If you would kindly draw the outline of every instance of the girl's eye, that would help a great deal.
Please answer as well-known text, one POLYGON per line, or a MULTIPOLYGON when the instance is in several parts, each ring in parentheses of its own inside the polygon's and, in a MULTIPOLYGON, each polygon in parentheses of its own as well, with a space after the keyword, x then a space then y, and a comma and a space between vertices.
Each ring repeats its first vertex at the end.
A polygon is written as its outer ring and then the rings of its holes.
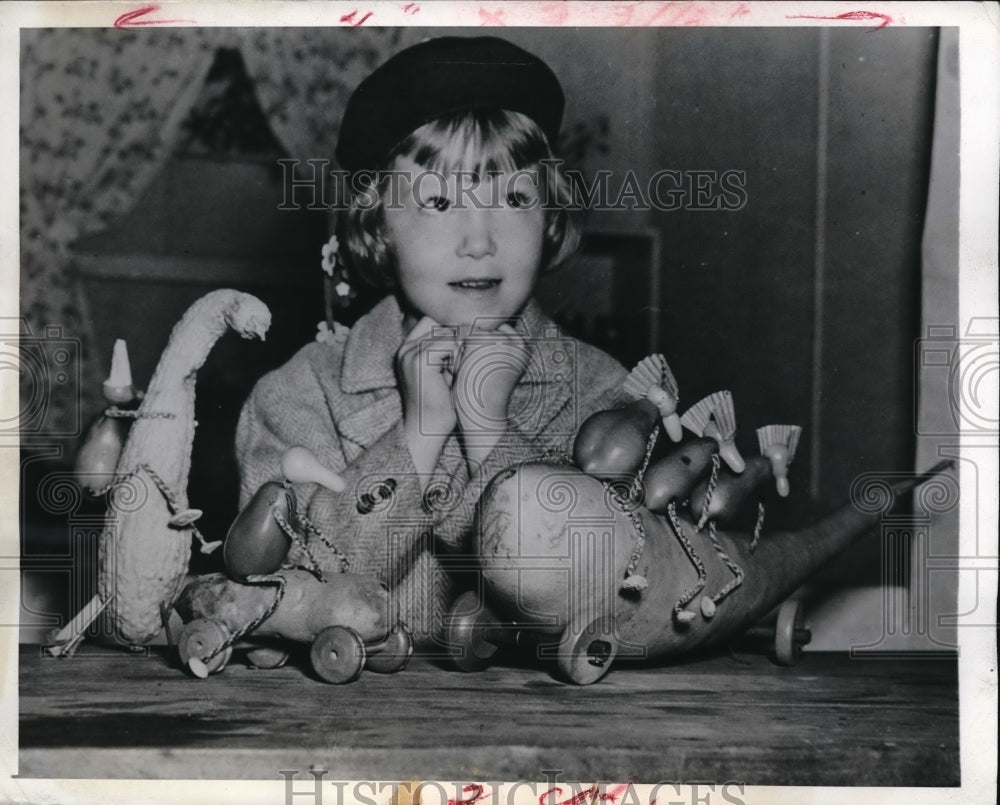
POLYGON ((432 209, 439 212, 443 212, 449 209, 451 205, 450 201, 447 197, 439 196, 433 196, 422 205, 426 209, 432 209))
POLYGON ((511 207, 517 209, 522 209, 528 207, 532 202, 531 197, 526 193, 518 191, 514 191, 509 194, 507 198, 508 204, 511 207))

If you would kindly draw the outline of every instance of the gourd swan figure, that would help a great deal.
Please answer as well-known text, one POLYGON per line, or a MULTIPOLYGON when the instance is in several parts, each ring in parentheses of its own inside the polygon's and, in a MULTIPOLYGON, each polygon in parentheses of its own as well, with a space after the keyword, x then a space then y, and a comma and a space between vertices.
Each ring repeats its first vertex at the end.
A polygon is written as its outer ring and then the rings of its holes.
POLYGON ((110 493, 109 508, 99 545, 99 597, 107 607, 117 637, 131 644, 146 644, 161 631, 163 614, 178 596, 189 565, 193 526, 201 513, 188 507, 187 487, 195 428, 195 377, 217 340, 230 328, 243 338, 263 340, 270 325, 271 314, 265 304, 250 294, 224 289, 210 292, 192 305, 174 327, 131 427, 116 469, 117 483, 110 493))

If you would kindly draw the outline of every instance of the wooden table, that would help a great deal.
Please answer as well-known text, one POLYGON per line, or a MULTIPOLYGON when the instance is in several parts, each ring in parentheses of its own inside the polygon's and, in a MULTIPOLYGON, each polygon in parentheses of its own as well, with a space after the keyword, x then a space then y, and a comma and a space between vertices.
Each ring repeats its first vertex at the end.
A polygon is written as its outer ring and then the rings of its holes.
POLYGON ((20 774, 29 777, 239 778, 282 780, 279 770, 298 770, 305 781, 309 767, 328 769, 327 779, 546 780, 545 770, 560 770, 562 780, 737 781, 752 785, 950 786, 959 784, 957 670, 956 659, 862 660, 834 654, 807 654, 795 668, 779 668, 760 655, 717 655, 660 668, 618 668, 596 685, 581 688, 558 683, 543 668, 506 665, 472 675, 446 669, 435 661, 415 658, 403 673, 387 676, 366 672, 353 685, 333 686, 317 682, 296 665, 268 671, 247 669, 237 654, 223 672, 201 681, 184 674, 167 648, 136 656, 85 645, 73 659, 44 658, 36 645, 20 647, 20 774))

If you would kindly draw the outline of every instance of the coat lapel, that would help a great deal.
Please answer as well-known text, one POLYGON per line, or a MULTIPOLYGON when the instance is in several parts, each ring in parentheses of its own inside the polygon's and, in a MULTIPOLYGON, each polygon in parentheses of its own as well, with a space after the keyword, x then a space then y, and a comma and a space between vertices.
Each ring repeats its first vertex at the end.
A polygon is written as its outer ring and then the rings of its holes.
MULTIPOLYGON (((402 314, 394 297, 390 294, 358 321, 347 336, 338 386, 348 412, 336 418, 338 433, 359 448, 359 452, 374 443, 402 418, 402 406, 394 366, 395 354, 403 340, 402 314)), ((559 327, 531 300, 517 323, 517 330, 526 338, 531 356, 524 374, 512 394, 508 408, 514 428, 531 440, 558 435, 547 432, 549 424, 578 396, 577 379, 576 341, 561 334, 559 327)), ((579 424, 572 418, 571 425, 579 424)))
POLYGON ((402 407, 394 368, 395 354, 403 340, 402 315, 395 298, 391 294, 382 300, 366 315, 360 318, 347 336, 339 381, 339 389, 347 414, 335 418, 340 435, 359 448, 358 452, 370 446, 402 418, 402 407))

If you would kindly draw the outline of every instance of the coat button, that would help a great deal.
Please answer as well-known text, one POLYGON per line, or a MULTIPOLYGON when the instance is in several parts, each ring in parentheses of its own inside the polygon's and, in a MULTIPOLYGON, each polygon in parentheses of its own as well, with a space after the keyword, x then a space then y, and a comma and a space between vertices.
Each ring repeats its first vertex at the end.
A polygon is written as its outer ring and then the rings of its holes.
POLYGON ((397 483, 396 479, 390 477, 380 481, 372 487, 372 492, 366 492, 360 495, 357 502, 357 509, 359 513, 364 514, 371 513, 378 505, 391 499, 397 487, 397 483))
POLYGON ((357 511, 361 514, 368 514, 375 509, 376 502, 373 496, 368 493, 364 493, 359 496, 357 503, 357 511))

